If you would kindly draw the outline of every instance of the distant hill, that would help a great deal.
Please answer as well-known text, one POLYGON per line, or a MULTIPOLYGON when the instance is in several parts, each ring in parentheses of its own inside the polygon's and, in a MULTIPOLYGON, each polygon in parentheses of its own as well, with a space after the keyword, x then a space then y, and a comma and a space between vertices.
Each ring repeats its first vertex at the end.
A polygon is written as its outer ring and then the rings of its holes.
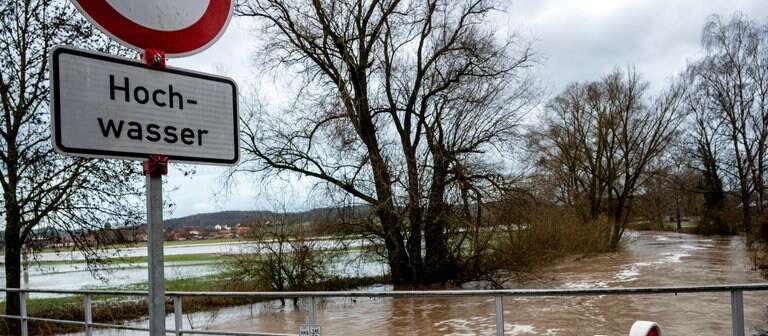
POLYGON ((179 218, 164 220, 165 227, 169 228, 173 228, 193 226, 234 225, 239 224, 247 224, 256 221, 271 221, 286 220, 303 222, 304 221, 318 221, 331 220, 340 217, 342 213, 348 218, 358 218, 368 216, 371 212, 370 206, 364 205, 342 208, 322 208, 301 212, 279 213, 268 211, 226 211, 211 213, 198 214, 179 218))

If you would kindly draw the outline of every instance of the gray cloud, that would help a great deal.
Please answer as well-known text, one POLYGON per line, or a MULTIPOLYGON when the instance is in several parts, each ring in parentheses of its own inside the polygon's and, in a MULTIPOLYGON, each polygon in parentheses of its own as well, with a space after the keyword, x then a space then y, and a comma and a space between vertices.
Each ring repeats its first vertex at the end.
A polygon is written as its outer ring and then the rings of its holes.
POLYGON ((554 92, 560 91, 568 82, 598 79, 615 67, 636 66, 645 79, 651 81, 653 89, 660 89, 667 79, 683 70, 687 61, 698 57, 700 35, 706 18, 713 13, 728 17, 739 10, 755 20, 766 20, 761 13, 768 13, 768 2, 755 0, 729 1, 655 0, 585 1, 545 0, 513 2, 509 12, 512 22, 517 21, 522 30, 537 38, 540 50, 546 57, 542 73, 554 92))

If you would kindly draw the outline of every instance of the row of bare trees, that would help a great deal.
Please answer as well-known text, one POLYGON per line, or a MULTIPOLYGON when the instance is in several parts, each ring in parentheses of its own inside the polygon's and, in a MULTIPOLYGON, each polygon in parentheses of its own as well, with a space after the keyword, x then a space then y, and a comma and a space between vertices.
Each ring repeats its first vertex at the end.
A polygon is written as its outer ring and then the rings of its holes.
POLYGON ((648 206, 660 191, 674 194, 677 205, 687 195, 696 194, 701 204, 702 230, 709 233, 732 234, 739 228, 751 233, 765 210, 766 151, 768 132, 768 48, 768 26, 758 24, 741 14, 735 14, 727 20, 715 15, 708 18, 702 34, 703 56, 689 62, 687 69, 656 97, 648 98, 647 86, 633 69, 623 71, 617 70, 598 81, 570 85, 545 107, 543 126, 532 132, 531 142, 537 166, 541 169, 538 179, 550 187, 550 197, 558 203, 580 208, 585 222, 606 215, 614 223, 608 248, 615 248, 630 215, 649 212, 636 207, 642 204, 648 206), (737 208, 741 219, 735 221, 730 214, 737 208))
POLYGON ((570 85, 546 106, 542 125, 531 133, 530 141, 539 172, 536 180, 550 186, 551 198, 558 203, 579 209, 583 221, 596 221, 601 216, 607 216, 613 224, 606 238, 606 249, 612 250, 617 248, 629 221, 634 199, 642 192, 648 180, 654 178, 663 166, 664 155, 677 134, 682 120, 681 107, 684 94, 683 87, 674 86, 653 99, 648 98, 647 89, 648 85, 633 68, 625 72, 616 70, 599 81, 570 85))
POLYGON ((767 227, 754 232, 759 219, 765 215, 765 188, 768 130, 768 25, 760 25, 741 14, 735 14, 727 20, 715 15, 708 18, 702 34, 703 56, 690 62, 686 70, 656 97, 648 98, 647 85, 632 68, 626 71, 616 70, 599 81, 573 84, 546 105, 542 126, 531 132, 531 145, 539 172, 537 179, 549 187, 549 197, 559 203, 580 209, 584 221, 593 221, 602 215, 610 218, 614 225, 610 233, 608 249, 615 249, 631 214, 648 213, 647 209, 637 209, 638 205, 649 206, 659 191, 674 194, 677 207, 685 195, 698 195, 702 218, 702 232, 733 235, 740 227, 752 236, 768 234, 767 227), (737 209, 741 214, 739 221, 729 215, 737 209))
POLYGON ((692 119, 688 137, 696 163, 704 178, 706 214, 721 233, 729 233, 730 227, 722 218, 726 193, 734 192, 740 202, 741 226, 748 232, 752 231, 757 218, 765 214, 766 197, 765 184, 768 154, 768 24, 758 24, 740 13, 726 20, 718 16, 710 17, 703 31, 702 42, 704 56, 690 64, 686 73, 690 88, 686 103, 692 119))

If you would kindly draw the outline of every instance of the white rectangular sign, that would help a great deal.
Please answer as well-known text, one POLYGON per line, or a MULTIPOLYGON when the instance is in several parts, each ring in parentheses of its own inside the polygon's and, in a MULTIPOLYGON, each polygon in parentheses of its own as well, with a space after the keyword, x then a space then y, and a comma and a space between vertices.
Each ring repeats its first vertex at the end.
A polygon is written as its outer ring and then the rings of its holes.
POLYGON ((169 161, 221 165, 235 165, 239 159, 239 126, 236 82, 229 78, 169 67, 164 70, 150 69, 142 62, 58 46, 52 51, 51 74, 53 146, 61 153, 78 156, 144 160, 151 154, 168 156, 169 161))
POLYGON ((320 325, 316 324, 310 324, 308 325, 300 325, 299 336, 322 336, 322 330, 320 325))

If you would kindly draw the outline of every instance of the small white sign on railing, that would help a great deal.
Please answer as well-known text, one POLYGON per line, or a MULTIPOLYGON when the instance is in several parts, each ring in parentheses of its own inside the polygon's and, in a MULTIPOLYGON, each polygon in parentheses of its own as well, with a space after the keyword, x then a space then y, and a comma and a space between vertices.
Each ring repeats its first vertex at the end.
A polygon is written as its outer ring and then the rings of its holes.
POLYGON ((318 324, 310 324, 306 325, 300 325, 299 334, 301 336, 322 336, 322 330, 320 325, 318 324))

